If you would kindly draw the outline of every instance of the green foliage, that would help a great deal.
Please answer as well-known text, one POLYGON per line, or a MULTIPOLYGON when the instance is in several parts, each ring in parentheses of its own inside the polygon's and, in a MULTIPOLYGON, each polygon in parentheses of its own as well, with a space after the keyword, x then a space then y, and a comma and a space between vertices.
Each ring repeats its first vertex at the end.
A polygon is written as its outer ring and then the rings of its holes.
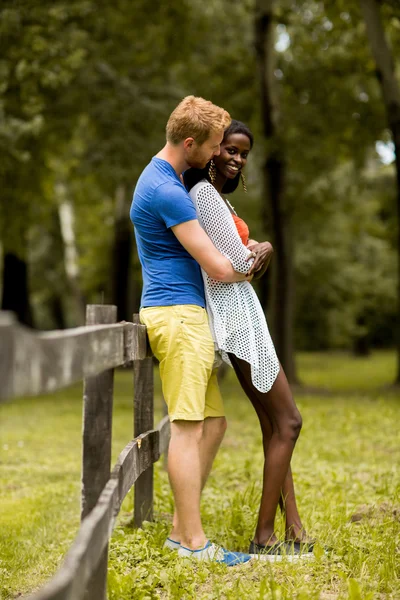
POLYGON ((383 192, 378 181, 384 179, 387 189, 394 188, 394 182, 390 180, 390 186, 382 168, 374 167, 360 176, 348 164, 331 175, 330 182, 316 178, 310 194, 325 196, 325 203, 319 215, 315 212, 296 234, 298 286, 297 319, 297 330, 298 344, 304 348, 351 347, 353 341, 364 335, 368 335, 370 343, 381 344, 394 342, 394 328, 396 309, 396 264, 394 243, 390 241, 390 224, 388 219, 382 216, 383 192))
MULTIPOLYGON (((3 249, 28 257, 33 303, 39 327, 52 326, 50 303, 58 281, 66 299, 70 296, 62 262, 62 243, 54 219, 59 201, 55 189, 62 181, 75 208, 75 224, 81 272, 80 285, 87 300, 109 300, 116 189, 123 184, 129 197, 141 170, 164 143, 164 127, 170 111, 183 96, 193 93, 211 99, 254 128, 256 142, 247 167, 249 196, 239 190, 231 200, 241 215, 249 222, 254 239, 265 239, 272 233, 264 228, 266 207, 261 172, 266 150, 261 142, 260 99, 254 44, 254 2, 201 1, 153 2, 150 9, 145 0, 107 2, 47 0, 42 2, 4 0, 0 10, 0 189, 0 238, 3 249)), ((292 220, 296 275, 296 343, 301 348, 350 347, 363 337, 375 345, 392 345, 395 316, 395 253, 397 234, 393 167, 381 167, 375 152, 376 140, 389 141, 385 112, 357 1, 298 2, 286 0, 277 4, 276 65, 287 167, 287 207, 292 220)), ((384 2, 383 19, 396 58, 400 48, 400 22, 392 2, 384 2)), ((131 260, 135 289, 142 285, 136 258, 131 260)), ((66 300, 66 323, 74 323, 66 300)))
MULTIPOLYGON (((39 6, 33 2, 14 3, 6 0, 2 5, 0 16, 1 27, 0 36, 1 53, 0 72, 2 76, 0 86, 0 148, 2 156, 0 167, 0 183, 2 191, 2 201, 0 207, 0 235, 6 250, 16 252, 21 255, 25 254, 26 232, 35 216, 35 210, 42 196, 42 178, 46 172, 45 153, 57 151, 53 141, 68 127, 65 117, 65 92, 73 83, 86 58, 86 34, 80 25, 90 12, 90 2, 72 2, 67 6, 63 3, 44 2, 39 6)), ((72 107, 68 106, 69 128, 73 118, 72 107)))

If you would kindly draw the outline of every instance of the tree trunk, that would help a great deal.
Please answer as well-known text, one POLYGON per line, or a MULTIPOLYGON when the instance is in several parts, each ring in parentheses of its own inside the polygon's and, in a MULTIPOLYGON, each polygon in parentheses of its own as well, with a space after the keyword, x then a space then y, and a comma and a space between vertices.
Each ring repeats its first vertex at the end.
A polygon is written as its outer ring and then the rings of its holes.
POLYGON ((64 308, 62 298, 60 294, 55 293, 50 296, 49 302, 49 310, 56 329, 64 329, 68 326, 65 320, 64 308))
POLYGON ((279 105, 277 99, 276 79, 274 73, 275 60, 274 45, 274 0, 257 0, 255 11, 255 44, 259 74, 263 130, 267 155, 264 165, 265 192, 270 205, 264 207, 263 218, 266 229, 272 229, 272 240, 275 252, 271 266, 272 275, 271 310, 271 330, 279 360, 282 364, 288 379, 292 383, 297 382, 294 352, 293 327, 294 323, 294 279, 290 225, 290 216, 285 204, 286 167, 284 141, 281 134, 279 105))
POLYGON ((268 268, 264 275, 258 280, 252 282, 256 289, 260 302, 265 314, 269 314, 270 302, 271 292, 270 294, 271 282, 271 268, 268 268))
POLYGON ((33 320, 29 297, 28 274, 28 268, 26 260, 22 259, 14 253, 5 251, 4 255, 3 272, 3 281, 2 310, 8 310, 13 312, 17 315, 18 321, 31 327, 33 326, 33 320))
POLYGON ((67 187, 64 183, 58 182, 55 187, 55 192, 58 199, 58 213, 60 230, 64 249, 64 258, 65 272, 74 303, 74 317, 73 321, 78 325, 83 325, 85 321, 85 300, 82 293, 79 281, 79 277, 78 254, 76 244, 74 226, 74 208, 72 203, 68 197, 68 191, 67 187))
POLYGON ((129 218, 129 210, 127 193, 125 185, 119 185, 116 192, 115 231, 112 262, 112 271, 113 275, 112 284, 112 304, 117 306, 118 315, 117 320, 130 320, 134 308, 132 305, 130 280, 130 270, 133 236, 132 225, 129 218))
POLYGON ((397 212, 398 224, 397 229, 398 267, 398 288, 396 344, 397 354, 397 370, 395 383, 400 385, 400 89, 396 79, 394 62, 391 50, 386 39, 380 12, 380 2, 376 0, 360 0, 360 4, 372 53, 376 64, 376 75, 380 84, 385 105, 389 127, 392 133, 393 142, 395 147, 395 159, 397 190, 397 212))
POLYGON ((356 323, 358 328, 353 340, 353 352, 355 356, 365 357, 369 355, 371 350, 370 343, 370 339, 368 333, 368 322, 365 314, 360 314, 357 319, 356 323))

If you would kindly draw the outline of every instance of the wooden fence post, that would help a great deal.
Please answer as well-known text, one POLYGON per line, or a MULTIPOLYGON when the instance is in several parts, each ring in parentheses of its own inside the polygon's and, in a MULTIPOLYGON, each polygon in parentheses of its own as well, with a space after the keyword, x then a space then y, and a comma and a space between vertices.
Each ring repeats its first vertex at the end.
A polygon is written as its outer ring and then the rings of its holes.
MULTIPOLYGON (((134 436, 135 438, 141 434, 154 428, 154 391, 153 368, 153 358, 145 358, 144 360, 134 360, 134 436)), ((153 520, 153 464, 146 471, 141 474, 134 486, 134 526, 141 527, 144 520, 153 520)), ((133 318, 133 323, 140 323, 139 315, 135 314, 133 318)))
POLYGON ((17 324, 17 320, 15 314, 9 311, 0 311, 0 331, 1 335, 0 356, 0 378, 1 384, 0 399, 11 397, 14 391, 14 381, 15 375, 14 371, 15 347, 15 342, 14 338, 15 334, 15 328, 17 324))
MULTIPOLYGON (((164 453, 163 462, 163 466, 164 470, 168 470, 168 448, 167 448, 164 453)), ((164 396, 163 399, 163 415, 164 417, 168 415, 168 407, 165 401, 164 396)))
MULTIPOLYGON (((102 491, 110 476, 111 456, 112 424, 113 394, 114 370, 110 369, 96 376, 84 379, 83 431, 82 491, 81 519, 85 518, 95 506, 102 491)), ((85 600, 106 600, 107 594, 108 543, 86 591, 85 600)), ((88 305, 86 309, 86 325, 95 325, 116 323, 117 317, 117 307, 108 305, 88 305)))

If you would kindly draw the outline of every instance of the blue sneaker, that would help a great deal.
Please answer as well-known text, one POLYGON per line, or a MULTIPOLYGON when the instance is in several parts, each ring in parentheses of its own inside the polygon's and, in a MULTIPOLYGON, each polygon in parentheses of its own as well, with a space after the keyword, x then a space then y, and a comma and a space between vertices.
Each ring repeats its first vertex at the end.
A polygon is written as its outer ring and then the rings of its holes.
POLYGON ((192 557, 198 560, 211 561, 226 565, 230 567, 246 563, 251 559, 251 555, 239 552, 230 552, 218 545, 208 541, 203 549, 193 550, 181 546, 178 551, 178 556, 188 558, 192 557))

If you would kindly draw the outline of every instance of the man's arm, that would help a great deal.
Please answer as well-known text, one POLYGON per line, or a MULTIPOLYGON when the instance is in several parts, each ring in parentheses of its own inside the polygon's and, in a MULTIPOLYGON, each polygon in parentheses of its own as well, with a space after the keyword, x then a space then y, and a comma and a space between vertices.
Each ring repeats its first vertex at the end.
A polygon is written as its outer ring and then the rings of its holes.
POLYGON ((252 277, 247 277, 246 274, 239 273, 234 270, 230 261, 219 252, 202 228, 197 220, 191 220, 171 227, 171 229, 181 244, 206 272, 208 276, 215 280, 230 283, 247 280, 251 281, 252 277))
POLYGON ((239 235, 233 219, 224 201, 212 185, 207 182, 205 182, 199 186, 196 192, 191 192, 191 197, 195 206, 199 221, 201 226, 219 252, 231 262, 233 269, 237 272, 247 275, 251 275, 250 266, 253 261, 253 253, 245 247, 239 235))

